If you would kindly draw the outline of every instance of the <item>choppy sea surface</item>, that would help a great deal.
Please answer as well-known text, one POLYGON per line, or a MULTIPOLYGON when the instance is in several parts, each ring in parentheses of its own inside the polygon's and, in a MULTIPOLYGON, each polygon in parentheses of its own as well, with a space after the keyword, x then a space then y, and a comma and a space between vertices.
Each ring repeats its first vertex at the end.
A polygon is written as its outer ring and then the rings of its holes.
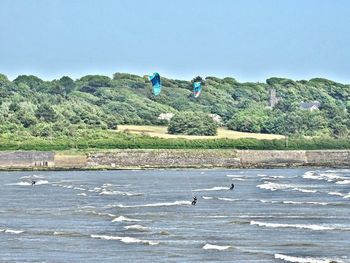
POLYGON ((303 262, 317 263, 334 262, 350 262, 350 169, 271 169, 265 170, 249 169, 237 170, 177 170, 99 171, 31 172, 0 172, 0 262, 303 262), (191 205, 193 194, 199 199, 196 206, 191 205), (228 190, 232 182, 236 187, 232 190, 228 190), (36 180, 36 185, 31 185, 32 180, 36 180))

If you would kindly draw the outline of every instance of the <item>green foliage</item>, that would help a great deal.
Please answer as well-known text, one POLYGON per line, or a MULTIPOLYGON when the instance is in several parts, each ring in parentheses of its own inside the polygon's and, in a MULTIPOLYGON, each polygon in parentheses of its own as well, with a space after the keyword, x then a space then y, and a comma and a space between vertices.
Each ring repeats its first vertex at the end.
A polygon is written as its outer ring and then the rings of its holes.
MULTIPOLYGON (((305 139, 301 138, 289 138, 288 148, 286 148, 285 140, 265 140, 251 139, 247 138, 234 140, 230 139, 202 139, 196 140, 156 138, 125 133, 119 133, 99 130, 83 129, 76 127, 72 127, 72 132, 66 135, 54 136, 54 129, 57 128, 47 123, 41 123, 32 130, 32 134, 27 133, 14 125, 7 126, 9 132, 0 136, 0 150, 61 150, 78 149, 82 150, 97 149, 243 149, 266 150, 303 150, 326 149, 350 149, 350 140, 346 139, 324 138, 305 139)), ((4 126, 0 125, 0 131, 4 126)))
POLYGON ((29 88, 35 90, 39 90, 42 85, 44 82, 44 81, 37 77, 32 75, 21 75, 16 78, 13 82, 16 84, 22 83, 28 85, 29 88))
POLYGON ((263 131, 263 124, 267 121, 269 109, 260 105, 255 105, 255 107, 250 107, 242 110, 233 115, 232 119, 229 121, 227 125, 229 129, 241 131, 246 132, 250 132, 259 133, 263 131))
POLYGON ((46 103, 39 105, 35 113, 36 117, 41 120, 47 122, 55 122, 57 118, 56 112, 55 111, 50 104, 46 103))
POLYGON ((212 136, 217 134, 217 125, 211 117, 207 114, 199 112, 181 112, 174 115, 170 121, 168 128, 168 132, 171 134, 176 134, 197 135, 203 135, 212 136))
MULTIPOLYGON (((223 125, 235 130, 252 132, 273 133, 295 136, 321 136, 337 138, 348 138, 350 127, 350 86, 319 78, 298 81, 282 78, 270 78, 264 83, 240 83, 232 78, 205 77, 205 81, 199 76, 190 81, 162 78, 162 93, 156 97, 152 95, 151 85, 147 77, 116 72, 112 77, 97 75, 87 75, 75 81, 67 76, 51 81, 45 81, 33 75, 22 75, 11 81, 4 75, 0 73, 0 135, 19 134, 26 136, 33 135, 37 143, 40 138, 58 138, 62 136, 83 136, 79 133, 94 130, 93 134, 103 136, 108 129, 116 129, 119 124, 168 125, 167 121, 158 119, 159 114, 170 113, 183 113, 198 116, 200 112, 219 115, 222 119, 223 125), (322 105, 319 110, 313 111, 301 110, 299 106, 302 101, 306 102, 317 101, 322 105), (273 109, 267 107, 270 88, 274 88, 280 101, 273 109), (192 95, 193 81, 201 80, 203 87, 201 95, 195 99, 192 95)), ((204 124, 196 117, 193 122, 200 127, 195 127, 190 123, 186 127, 191 131, 186 134, 205 134, 205 128, 211 130, 211 120, 204 124)), ((188 141, 165 142, 163 147, 187 147, 188 141)), ((218 147, 217 144, 227 143, 232 146, 233 142, 222 140, 208 143, 205 147, 218 147)), ((162 143, 162 140, 155 141, 147 138, 138 147, 162 143)), ((125 147, 127 136, 118 139, 117 145, 125 147)), ((199 147, 200 142, 193 142, 190 147, 199 147)), ((180 127, 174 126, 174 133, 180 127)))

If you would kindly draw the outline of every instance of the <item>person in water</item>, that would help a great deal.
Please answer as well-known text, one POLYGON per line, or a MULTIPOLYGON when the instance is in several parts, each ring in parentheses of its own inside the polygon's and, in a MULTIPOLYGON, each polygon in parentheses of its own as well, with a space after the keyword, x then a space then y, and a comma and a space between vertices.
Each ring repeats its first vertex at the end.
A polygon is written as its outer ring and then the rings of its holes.
POLYGON ((191 202, 192 205, 196 205, 197 199, 195 195, 193 198, 192 204, 191 202))
POLYGON ((31 185, 35 185, 36 183, 35 179, 34 181, 33 179, 31 185))
POLYGON ((230 189, 231 190, 235 189, 234 188, 234 184, 232 182, 230 189))

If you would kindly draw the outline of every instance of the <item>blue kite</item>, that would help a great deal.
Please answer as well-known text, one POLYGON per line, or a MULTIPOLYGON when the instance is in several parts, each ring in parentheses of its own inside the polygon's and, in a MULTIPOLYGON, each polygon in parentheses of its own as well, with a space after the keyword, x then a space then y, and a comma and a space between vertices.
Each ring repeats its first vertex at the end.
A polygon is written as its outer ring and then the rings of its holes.
POLYGON ((200 95, 201 89, 201 82, 194 82, 193 85, 194 90, 193 91, 194 97, 196 98, 200 95))
POLYGON ((161 90, 161 84, 160 75, 157 73, 152 74, 154 75, 148 76, 148 78, 151 82, 153 87, 153 93, 156 97, 157 96, 160 94, 161 90))

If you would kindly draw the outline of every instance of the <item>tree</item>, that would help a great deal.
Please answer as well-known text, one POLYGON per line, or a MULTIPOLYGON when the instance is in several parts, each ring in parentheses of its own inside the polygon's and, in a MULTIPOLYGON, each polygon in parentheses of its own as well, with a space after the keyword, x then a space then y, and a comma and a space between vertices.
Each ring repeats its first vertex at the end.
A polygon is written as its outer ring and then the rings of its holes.
POLYGON ((35 76, 31 75, 20 75, 16 79, 15 78, 13 82, 17 84, 19 83, 23 83, 27 85, 32 89, 35 90, 39 90, 39 88, 44 82, 43 80, 35 76))
POLYGON ((191 80, 191 87, 192 87, 194 82, 201 82, 201 85, 204 86, 205 86, 206 83, 205 82, 201 76, 199 76, 195 77, 195 78, 191 80))
POLYGON ((99 89, 103 87, 110 87, 112 83, 111 79, 107 76, 97 75, 88 75, 83 77, 78 81, 80 88, 81 91, 89 93, 93 93, 97 91, 99 89))
POLYGON ((240 111, 233 115, 231 119, 228 123, 227 125, 229 129, 234 130, 246 132, 250 132, 257 133, 261 132, 263 129, 263 124, 268 118, 268 113, 270 110, 265 108, 260 105, 253 104, 248 108, 240 111))
POLYGON ((38 137, 51 137, 53 135, 53 131, 51 126, 49 124, 45 123, 40 123, 38 124, 32 128, 32 135, 38 137))
POLYGON ((57 115, 55 111, 52 107, 52 106, 47 103, 46 103, 39 105, 39 107, 37 109, 35 114, 38 119, 48 122, 52 122, 56 121, 57 117, 57 115))
POLYGON ((173 134, 199 135, 213 136, 217 134, 217 128, 218 128, 217 124, 208 114, 199 112, 179 112, 172 117, 169 123, 168 129, 168 133, 173 134))

